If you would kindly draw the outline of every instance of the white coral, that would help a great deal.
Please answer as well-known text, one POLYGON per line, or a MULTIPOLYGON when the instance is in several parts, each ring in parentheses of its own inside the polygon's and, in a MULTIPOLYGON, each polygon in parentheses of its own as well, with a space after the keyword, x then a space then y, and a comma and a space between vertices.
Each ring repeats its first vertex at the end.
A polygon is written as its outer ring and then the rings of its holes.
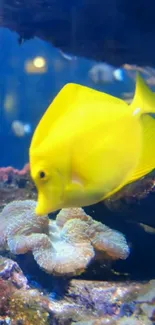
POLYGON ((99 222, 95 221, 85 213, 83 209, 79 208, 64 209, 60 211, 55 220, 49 220, 48 216, 40 217, 36 217, 35 212, 36 202, 31 200, 27 200, 23 201, 15 201, 7 205, 0 214, 1 223, 0 224, 0 233, 3 240, 1 240, 0 245, 8 249, 15 254, 22 254, 32 250, 35 259, 41 268, 43 268, 46 272, 59 275, 75 275, 83 272, 90 262, 97 257, 97 252, 100 252, 100 258, 119 259, 117 258, 124 259, 129 255, 129 249, 124 236, 120 233, 109 228, 99 222))

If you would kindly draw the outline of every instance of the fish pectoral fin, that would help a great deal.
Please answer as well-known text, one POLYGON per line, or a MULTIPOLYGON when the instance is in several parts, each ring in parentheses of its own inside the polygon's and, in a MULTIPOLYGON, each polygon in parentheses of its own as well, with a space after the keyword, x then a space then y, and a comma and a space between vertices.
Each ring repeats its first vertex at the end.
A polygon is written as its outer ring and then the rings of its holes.
POLYGON ((155 169, 155 119, 148 114, 144 115, 140 117, 142 125, 142 151, 140 159, 138 165, 126 184, 133 182, 143 177, 155 169))
POLYGON ((102 198, 103 193, 102 192, 102 188, 100 192, 100 190, 95 188, 93 184, 87 184, 83 186, 80 185, 82 184, 74 183, 70 183, 72 184, 68 185, 65 191, 66 192, 67 202, 70 206, 87 206, 99 202, 102 198))

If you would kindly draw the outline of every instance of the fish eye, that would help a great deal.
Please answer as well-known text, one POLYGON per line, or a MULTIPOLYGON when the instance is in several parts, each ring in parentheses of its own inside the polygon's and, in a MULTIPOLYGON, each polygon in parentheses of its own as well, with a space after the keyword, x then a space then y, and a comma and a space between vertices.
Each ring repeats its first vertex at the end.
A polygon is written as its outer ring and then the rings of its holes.
POLYGON ((40 171, 39 175, 41 179, 44 179, 46 177, 46 173, 44 171, 40 171))

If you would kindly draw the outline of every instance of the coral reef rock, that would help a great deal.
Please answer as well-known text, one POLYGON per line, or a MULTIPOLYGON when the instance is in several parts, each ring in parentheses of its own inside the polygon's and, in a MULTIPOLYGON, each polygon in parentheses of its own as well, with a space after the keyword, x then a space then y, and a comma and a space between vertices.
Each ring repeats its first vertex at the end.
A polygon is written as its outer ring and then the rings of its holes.
POLYGON ((153 280, 147 283, 129 282, 125 283, 115 282, 102 282, 71 280, 68 290, 64 298, 59 301, 53 301, 53 312, 61 322, 57 324, 70 324, 69 321, 65 323, 66 320, 72 320, 71 324, 84 325, 149 325, 154 324, 155 300, 154 301, 155 293, 155 281, 153 280), (60 306, 60 301, 61 301, 61 309, 60 306))
POLYGON ((112 211, 113 213, 121 216, 125 219, 131 221, 137 222, 141 222, 150 226, 155 227, 154 209, 155 195, 155 169, 153 171, 141 179, 126 186, 117 193, 112 196, 104 201, 105 206, 108 208, 108 211, 112 211))
POLYGON ((125 0, 103 0, 92 1, 88 0, 71 1, 59 0, 55 1, 47 0, 28 0, 25 2, 22 0, 6 0, 2 2, 0 9, 0 26, 9 28, 14 31, 18 32, 20 36, 19 41, 22 44, 24 40, 32 38, 35 36, 50 42, 55 46, 59 48, 63 51, 75 55, 79 55, 101 61, 107 62, 117 66, 128 63, 128 64, 147 65, 152 66, 155 64, 154 47, 155 22, 154 20, 155 4, 154 0, 143 1, 125 0), (125 34, 121 33, 125 28, 125 34))
POLYGON ((0 257, 0 324, 7 325, 49 325, 49 315, 50 317, 49 308, 49 301, 42 293, 35 289, 31 289, 28 284, 27 280, 19 267, 17 263, 7 258, 0 257))
POLYGON ((129 254, 129 249, 125 238, 120 232, 113 230, 99 222, 96 221, 86 214, 82 208, 78 208, 64 209, 60 211, 55 220, 50 220, 47 216, 39 217, 35 215, 36 202, 32 200, 27 200, 23 201, 14 201, 5 206, 0 215, 0 250, 8 250, 14 254, 23 254, 32 251, 34 258, 41 268, 47 272, 57 275, 76 275, 81 273, 85 270, 89 263, 95 259, 104 261, 108 259, 109 260, 126 259, 129 254))
POLYGON ((9 259, 0 256, 0 324, 3 325, 153 325, 155 320, 155 280, 146 283, 130 282, 107 282, 76 280, 69 281, 66 290, 61 284, 58 300, 54 292, 41 291, 30 286, 26 278, 19 267, 17 263, 9 259))

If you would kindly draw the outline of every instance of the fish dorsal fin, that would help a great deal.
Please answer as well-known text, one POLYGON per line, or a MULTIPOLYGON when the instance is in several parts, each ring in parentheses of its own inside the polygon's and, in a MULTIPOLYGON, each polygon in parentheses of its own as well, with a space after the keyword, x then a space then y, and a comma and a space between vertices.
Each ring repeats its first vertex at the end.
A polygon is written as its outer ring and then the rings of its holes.
MULTIPOLYGON (((120 101, 122 104, 122 100, 105 93, 101 92, 85 86, 79 84, 69 83, 64 86, 57 95, 44 114, 37 127, 34 133, 31 144, 30 150, 31 154, 33 149, 34 151, 44 140, 55 125, 57 121, 61 118, 66 114, 70 113, 72 111, 82 107, 89 110, 90 106, 94 105, 93 106, 94 110, 96 107, 105 108, 101 105, 104 101, 108 102, 112 101, 119 107, 120 101)), ((112 110, 111 114, 114 112, 112 110)))
POLYGON ((131 176, 127 183, 130 183, 135 181, 146 175, 152 171, 155 167, 155 119, 149 115, 147 114, 140 117, 142 125, 142 147, 141 156, 138 164, 134 172, 131 176))
POLYGON ((79 89, 80 85, 71 83, 68 83, 63 87, 54 99, 44 114, 39 123, 34 133, 31 144, 30 150, 32 150, 36 148, 45 138, 48 134, 55 122, 64 114, 68 111, 72 109, 71 101, 71 97, 76 98, 77 93, 79 89))

